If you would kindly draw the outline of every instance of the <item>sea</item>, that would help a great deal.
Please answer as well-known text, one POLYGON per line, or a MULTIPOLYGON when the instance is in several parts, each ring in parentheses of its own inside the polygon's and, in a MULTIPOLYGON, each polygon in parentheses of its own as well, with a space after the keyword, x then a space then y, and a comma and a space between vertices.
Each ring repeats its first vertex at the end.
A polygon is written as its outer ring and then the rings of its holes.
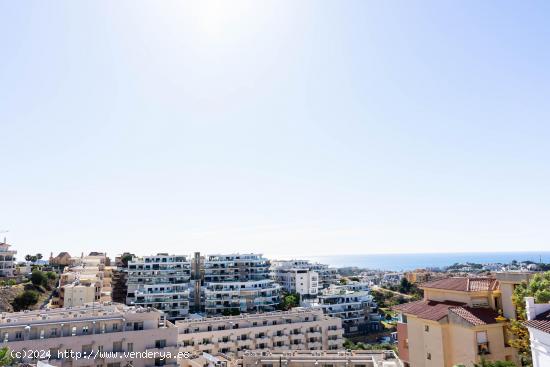
POLYGON ((514 260, 519 262, 526 261, 550 263, 550 251, 545 251, 541 252, 483 252, 461 253, 439 253, 375 254, 353 255, 340 255, 307 257, 310 261, 327 264, 333 267, 356 267, 377 270, 400 271, 412 270, 422 268, 441 268, 452 265, 456 263, 464 263, 468 262, 485 264, 494 263, 510 263, 514 260))

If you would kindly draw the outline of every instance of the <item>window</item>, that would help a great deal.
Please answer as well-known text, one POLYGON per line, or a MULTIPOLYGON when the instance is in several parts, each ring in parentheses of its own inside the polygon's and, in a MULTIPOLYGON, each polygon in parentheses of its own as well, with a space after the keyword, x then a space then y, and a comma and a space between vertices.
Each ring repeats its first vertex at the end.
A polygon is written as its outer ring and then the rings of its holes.
POLYGON ((17 340, 21 340, 22 338, 22 333, 21 331, 17 331, 15 334, 15 339, 17 340))
POLYGON ((478 354, 481 355, 490 354, 488 339, 486 331, 478 331, 480 332, 476 332, 476 337, 478 349, 478 354))
POLYGON ((71 336, 76 336, 76 327, 72 327, 71 332, 71 336))
POLYGON ((424 328, 425 332, 429 332, 429 325, 425 325, 424 328))
POLYGON ((103 353, 103 351, 104 349, 102 345, 99 345, 98 347, 98 351, 99 353, 103 353))
POLYGON ((50 337, 56 337, 57 335, 57 330, 56 328, 52 328, 50 331, 50 337))
POLYGON ((113 331, 117 331, 118 329, 118 323, 117 325, 116 323, 112 325, 112 329, 113 331))
POLYGON ((155 366, 164 366, 166 364, 166 360, 165 359, 157 358, 155 360, 155 366))
POLYGON ((86 335, 87 333, 88 335, 88 330, 89 330, 88 326, 83 326, 82 329, 82 334, 86 335))
POLYGON ((90 344, 86 344, 88 345, 82 345, 82 354, 85 356, 91 355, 92 353, 92 345, 90 344))
MULTIPOLYGON (((166 347, 166 340, 162 339, 164 340, 156 340, 155 343, 155 348, 162 348, 166 347)), ((206 343, 205 343, 203 344, 208 344, 206 343)))
POLYGON ((133 352, 133 343, 127 343, 127 352, 133 352))
POLYGON ((122 352, 122 341, 115 341, 117 342, 113 342, 113 352, 122 352))

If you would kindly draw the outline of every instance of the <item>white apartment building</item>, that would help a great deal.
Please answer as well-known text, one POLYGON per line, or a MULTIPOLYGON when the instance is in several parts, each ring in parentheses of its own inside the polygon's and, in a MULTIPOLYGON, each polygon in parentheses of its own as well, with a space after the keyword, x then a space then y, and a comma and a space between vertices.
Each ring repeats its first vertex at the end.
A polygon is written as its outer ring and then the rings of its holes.
POLYGON ((550 303, 542 304, 536 304, 533 297, 526 297, 526 310, 528 321, 524 322, 529 331, 533 366, 534 367, 543 367, 550 366, 550 303))
MULTIPOLYGON (((103 367, 123 367, 129 364, 135 367, 170 366, 174 367, 178 366, 176 358, 164 359, 157 353, 169 351, 173 355, 177 355, 177 330, 172 323, 165 320, 162 312, 152 309, 129 307, 119 304, 97 304, 65 309, 54 309, 2 314, 0 321, 0 336, 3 346, 7 346, 12 352, 33 351, 38 350, 37 359, 49 359, 49 364, 62 367, 82 367, 86 366, 103 367), (70 357, 71 352, 83 355, 93 355, 97 352, 106 353, 114 352, 120 354, 101 354, 92 359, 70 357), (151 352, 148 356, 140 355, 120 355, 124 352, 151 352)), ((31 362, 30 356, 25 357, 21 354, 21 362, 31 362)))
POLYGON ((377 306, 369 292, 367 283, 353 283, 351 284, 338 286, 332 285, 328 288, 323 290, 315 300, 311 301, 304 301, 302 305, 312 307, 320 307, 326 315, 341 318, 343 322, 343 326, 345 330, 345 334, 352 334, 378 330, 380 317, 378 314, 373 312, 377 306))
POLYGON ((202 274, 203 278, 204 310, 209 314, 215 314, 227 312, 261 312, 274 310, 280 302, 280 285, 271 280, 269 276, 270 261, 259 254, 229 254, 227 255, 207 255, 204 259, 202 274))
MULTIPOLYGON (((311 275, 312 278, 316 278, 317 286, 317 292, 311 287, 310 295, 316 295, 320 289, 326 288, 337 282, 337 269, 331 268, 326 264, 313 263, 308 260, 275 260, 271 262, 271 275, 273 279, 277 281, 280 280, 282 285, 283 285, 287 277, 282 274, 279 277, 277 273, 282 273, 286 270, 295 269, 308 270, 311 274, 316 273, 316 276, 311 275)), ((295 289, 291 282, 290 288, 295 289)), ((296 292, 305 295, 306 293, 296 292)))
POLYGON ((127 283, 127 296, 126 303, 129 305, 138 305, 146 307, 152 307, 164 311, 169 319, 185 318, 189 313, 190 275, 191 277, 191 263, 185 255, 178 255, 158 254, 153 256, 135 257, 128 262, 127 283))
POLYGON ((333 349, 341 349, 343 345, 343 337, 342 320, 324 315, 321 309, 309 309, 297 308, 290 311, 283 311, 221 317, 212 317, 200 319, 192 319, 177 321, 176 325, 179 331, 178 342, 182 351, 192 353, 203 353, 215 354, 222 353, 227 355, 240 356, 246 351, 267 349, 282 351, 303 349, 308 350, 333 349))
POLYGON ((18 252, 14 250, 10 250, 11 245, 7 244, 5 241, 0 243, 0 277, 13 277, 15 269, 15 254, 18 252))
POLYGON ((275 366, 296 367, 320 367, 318 366, 329 367, 403 367, 403 363, 392 350, 358 350, 354 351, 319 351, 313 352, 309 351, 273 352, 268 351, 261 353, 251 353, 244 356, 238 365, 241 367, 271 367, 275 366))
POLYGON ((319 284, 319 276, 317 272, 308 269, 292 268, 272 268, 271 274, 273 280, 279 284, 286 291, 292 293, 297 293, 303 296, 315 296, 318 294, 319 284))

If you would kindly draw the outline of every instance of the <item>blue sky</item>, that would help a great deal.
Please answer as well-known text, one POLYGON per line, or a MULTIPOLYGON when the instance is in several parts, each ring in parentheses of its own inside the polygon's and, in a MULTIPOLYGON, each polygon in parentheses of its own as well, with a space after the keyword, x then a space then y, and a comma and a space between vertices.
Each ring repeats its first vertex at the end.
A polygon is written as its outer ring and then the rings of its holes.
POLYGON ((0 225, 20 254, 68 250, 74 254, 106 249, 110 256, 127 249, 140 254, 255 251, 273 255, 310 255, 399 252, 548 250, 550 210, 550 50, 549 2, 499 1, 261 1, 117 1, 0 2, 0 164, 0 225))

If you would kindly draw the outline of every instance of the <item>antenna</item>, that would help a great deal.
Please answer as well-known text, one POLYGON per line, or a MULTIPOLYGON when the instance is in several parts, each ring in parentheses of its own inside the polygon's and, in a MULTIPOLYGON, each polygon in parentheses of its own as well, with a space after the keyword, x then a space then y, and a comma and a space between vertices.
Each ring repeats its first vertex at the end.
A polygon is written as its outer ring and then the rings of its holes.
MULTIPOLYGON (((0 230, 0 233, 7 233, 10 231, 8 230, 0 230)), ((6 243, 6 238, 4 235, 4 239, 3 243, 6 244, 7 242, 6 243)))

